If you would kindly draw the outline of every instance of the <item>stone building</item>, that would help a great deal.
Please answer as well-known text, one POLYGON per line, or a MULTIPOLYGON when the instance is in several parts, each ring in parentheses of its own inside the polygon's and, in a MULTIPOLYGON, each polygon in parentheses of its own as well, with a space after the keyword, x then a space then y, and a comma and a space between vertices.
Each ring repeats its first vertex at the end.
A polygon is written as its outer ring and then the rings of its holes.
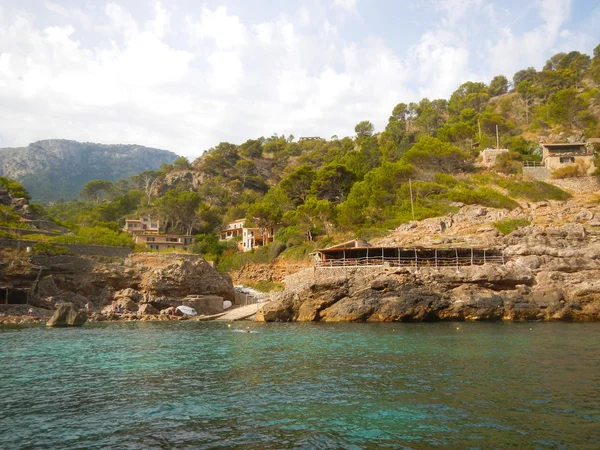
POLYGON ((589 176, 595 169, 594 160, 595 156, 593 147, 583 142, 576 142, 574 143, 545 143, 541 144, 542 148, 542 165, 550 171, 552 171, 566 167, 570 165, 581 165, 587 172, 589 176))
POLYGON ((499 155, 510 152, 508 149, 504 149, 486 148, 481 153, 481 165, 485 167, 490 168, 496 164, 496 160, 499 155))

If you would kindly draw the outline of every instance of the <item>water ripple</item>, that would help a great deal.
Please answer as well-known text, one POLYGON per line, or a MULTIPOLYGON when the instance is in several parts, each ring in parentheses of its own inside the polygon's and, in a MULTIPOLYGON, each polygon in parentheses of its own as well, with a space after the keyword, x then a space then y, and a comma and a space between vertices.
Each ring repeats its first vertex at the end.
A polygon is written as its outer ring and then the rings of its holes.
POLYGON ((450 324, 252 324, 258 334, 233 333, 222 323, 185 323, 90 324, 80 329, 48 329, 44 327, 0 328, 2 343, 0 350, 0 400, 0 449, 117 448, 133 449, 162 448, 352 449, 365 448, 596 448, 600 437, 600 353, 596 351, 600 336, 600 324, 462 324, 459 332, 450 324))

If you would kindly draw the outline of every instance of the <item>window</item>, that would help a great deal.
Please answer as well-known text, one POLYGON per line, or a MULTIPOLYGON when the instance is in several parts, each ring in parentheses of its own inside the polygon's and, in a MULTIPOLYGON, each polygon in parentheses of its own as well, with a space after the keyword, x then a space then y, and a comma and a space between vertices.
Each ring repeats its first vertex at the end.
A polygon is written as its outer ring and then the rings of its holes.
POLYGON ((560 163, 575 163, 575 158, 573 157, 560 157, 560 163))
POLYGON ((148 237, 146 238, 147 242, 154 242, 155 240, 155 238, 153 237, 148 237))
POLYGON ((184 241, 185 244, 188 245, 186 244, 191 244, 192 242, 192 238, 185 238, 184 241))
POLYGON ((153 250, 159 250, 159 246, 157 245, 150 245, 150 249, 153 250))
POLYGON ((178 238, 168 237, 166 238, 166 242, 179 242, 178 238))

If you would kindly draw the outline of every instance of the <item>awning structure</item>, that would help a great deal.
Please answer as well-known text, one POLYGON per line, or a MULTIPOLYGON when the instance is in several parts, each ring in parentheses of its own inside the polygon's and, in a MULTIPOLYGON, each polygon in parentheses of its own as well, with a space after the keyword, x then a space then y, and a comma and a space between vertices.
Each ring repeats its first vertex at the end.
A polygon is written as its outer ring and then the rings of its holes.
POLYGON ((505 264, 505 259, 502 249, 492 248, 459 247, 453 248, 398 247, 374 247, 370 246, 358 247, 345 247, 336 246, 319 250, 314 253, 316 267, 346 267, 369 266, 385 266, 431 267, 435 268, 449 266, 459 267, 464 266, 490 264, 505 264))

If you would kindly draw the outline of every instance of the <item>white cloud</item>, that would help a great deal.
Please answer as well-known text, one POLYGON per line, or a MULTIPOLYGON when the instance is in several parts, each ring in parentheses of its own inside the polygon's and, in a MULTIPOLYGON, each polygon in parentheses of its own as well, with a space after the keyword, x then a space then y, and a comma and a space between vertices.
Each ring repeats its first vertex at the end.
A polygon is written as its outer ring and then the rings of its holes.
POLYGON ((159 38, 163 38, 165 35, 169 27, 169 23, 170 19, 169 15, 160 2, 155 2, 154 7, 155 15, 154 19, 150 23, 150 29, 154 35, 155 35, 159 38))
POLYGON ((192 22, 192 29, 195 36, 201 39, 211 39, 216 47, 222 50, 235 49, 243 46, 246 40, 246 26, 243 24, 238 16, 229 14, 228 9, 223 6, 217 7, 214 11, 203 5, 200 21, 192 22))
POLYGON ((486 44, 490 55, 489 60, 492 71, 497 74, 504 73, 510 78, 518 70, 531 66, 540 68, 548 58, 549 54, 553 54, 560 38, 567 39, 572 35, 560 31, 570 15, 571 0, 539 0, 534 4, 543 23, 521 34, 517 34, 510 27, 503 27, 499 29, 495 40, 489 39, 486 44))
POLYGON ((297 135, 349 136, 359 120, 371 120, 381 130, 396 103, 418 101, 422 95, 432 98, 448 97, 464 80, 488 80, 499 72, 509 75, 529 65, 542 64, 555 50, 574 44, 588 46, 595 26, 586 34, 569 21, 570 1, 539 2, 524 14, 524 20, 537 19, 538 24, 518 33, 501 4, 491 5, 481 0, 425 0, 427 22, 418 36, 406 36, 406 50, 391 39, 383 40, 383 31, 364 21, 345 27, 345 17, 359 17, 357 0, 335 0, 303 6, 294 13, 272 12, 252 22, 241 8, 203 5, 196 12, 168 2, 156 2, 143 15, 115 1, 100 6, 87 3, 76 9, 46 0, 42 14, 20 9, 0 9, 0 146, 24 145, 38 139, 60 137, 85 141, 135 143, 165 148, 193 157, 221 141, 237 142, 274 132, 297 135))
POLYGON ((239 85, 243 75, 243 64, 240 58, 235 52, 229 51, 216 51, 207 58, 208 62, 211 67, 208 78, 209 85, 213 91, 225 94, 237 94, 239 85))
POLYGON ((357 12, 357 8, 358 0, 333 0, 333 6, 342 10, 343 10, 348 13, 356 14, 357 12))

